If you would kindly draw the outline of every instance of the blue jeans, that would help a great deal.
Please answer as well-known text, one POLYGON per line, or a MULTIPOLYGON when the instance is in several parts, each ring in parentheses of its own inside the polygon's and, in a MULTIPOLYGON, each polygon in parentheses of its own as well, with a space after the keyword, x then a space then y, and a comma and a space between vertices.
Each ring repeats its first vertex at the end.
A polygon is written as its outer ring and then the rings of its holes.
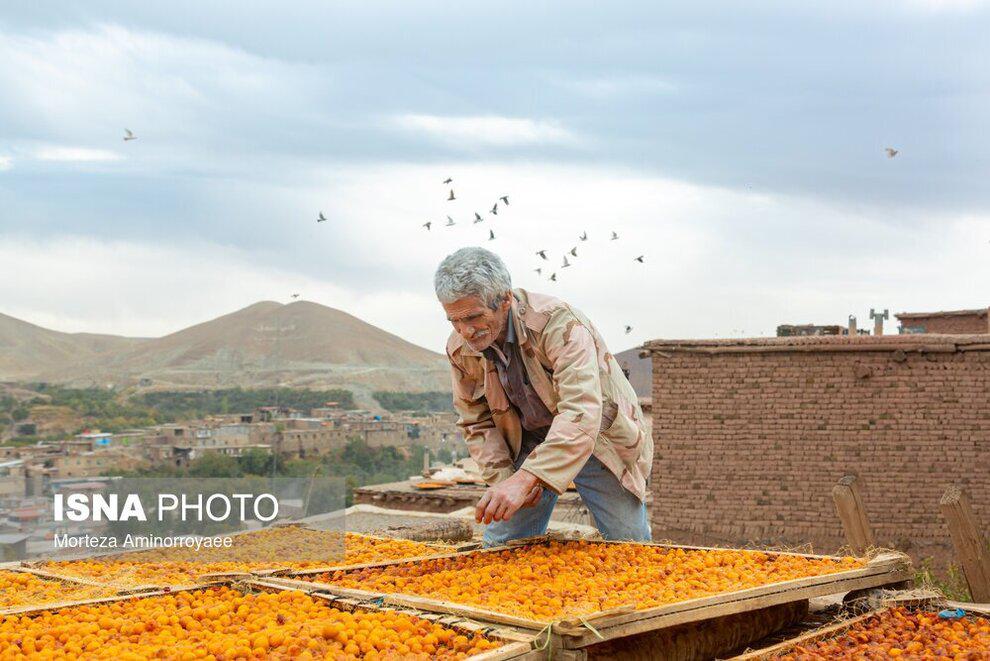
MULTIPOLYGON (((592 515, 598 529, 606 540, 650 541, 652 536, 645 504, 623 487, 614 474, 592 455, 574 480, 578 493, 592 515)), ((486 547, 501 545, 510 540, 541 535, 545 533, 558 497, 556 493, 545 487, 540 501, 535 506, 520 509, 507 521, 494 522, 486 526, 482 541, 486 547)), ((514 463, 517 471, 525 460, 532 448, 524 448, 514 463)))

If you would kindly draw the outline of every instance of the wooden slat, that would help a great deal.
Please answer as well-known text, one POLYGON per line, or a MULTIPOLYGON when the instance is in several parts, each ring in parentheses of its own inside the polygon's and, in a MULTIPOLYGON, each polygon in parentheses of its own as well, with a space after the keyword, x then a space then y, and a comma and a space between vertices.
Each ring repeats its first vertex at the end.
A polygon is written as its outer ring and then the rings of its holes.
POLYGON ((730 661, 757 661, 769 658, 788 651, 796 646, 829 638, 839 634, 851 627, 874 616, 884 609, 859 616, 810 632, 801 635, 773 646, 733 657, 730 661))
POLYGON ((40 605, 33 605, 8 609, 0 610, 0 616, 18 614, 22 615, 40 612, 85 605, 123 601, 134 598, 139 598, 169 594, 169 592, 163 591, 148 591, 150 592, 135 593, 98 598, 94 598, 81 600, 68 600, 60 602, 56 602, 40 605))
POLYGON ((425 610, 440 611, 475 619, 531 629, 539 630, 547 627, 548 622, 541 622, 492 610, 454 602, 404 594, 381 595, 386 603, 417 608, 425 610))
POLYGON ((990 601, 990 551, 980 529, 967 497, 957 486, 952 485, 947 488, 940 501, 940 508, 948 526, 953 545, 968 585, 971 597, 977 602, 990 601))
POLYGON ((23 566, 18 569, 12 570, 31 574, 39 577, 73 584, 110 589, 120 589, 120 587, 94 579, 55 572, 31 566, 23 566))
POLYGON ((875 547, 875 538, 867 516, 860 489, 859 483, 855 475, 844 475, 832 489, 832 496, 846 537, 847 543, 854 553, 861 555, 865 554, 868 549, 875 547))
MULTIPOLYGON (((840 636, 853 627, 888 610, 889 606, 885 607, 830 625, 806 633, 766 648, 746 652, 738 656, 732 657, 730 661, 763 661, 791 651, 795 646, 808 644, 840 636)), ((982 617, 990 615, 990 608, 986 612, 971 607, 982 605, 964 603, 948 602, 947 607, 961 607, 969 613, 975 613, 982 617)), ((912 610, 925 610, 926 608, 912 608, 908 607, 912 610)))
MULTIPOLYGON (((785 582, 754 589, 686 602, 635 613, 637 620, 618 615, 613 621, 595 622, 595 629, 607 639, 627 636, 660 628, 754 610, 787 602, 864 588, 890 584, 904 580, 912 575, 910 569, 842 578, 839 574, 831 575, 835 580, 816 583, 809 583, 801 580, 785 582)), ((563 632, 562 643, 565 647, 582 647, 593 644, 601 639, 586 630, 576 637, 570 636, 570 632, 563 632)))

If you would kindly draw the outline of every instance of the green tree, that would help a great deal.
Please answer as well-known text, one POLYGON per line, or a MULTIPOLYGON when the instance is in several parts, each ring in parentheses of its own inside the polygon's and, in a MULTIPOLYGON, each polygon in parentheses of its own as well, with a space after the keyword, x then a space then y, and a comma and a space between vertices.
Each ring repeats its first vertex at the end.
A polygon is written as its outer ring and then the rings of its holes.
POLYGON ((190 477, 228 477, 226 478, 241 477, 244 473, 240 466, 237 458, 215 453, 206 453, 190 463, 188 473, 190 477))

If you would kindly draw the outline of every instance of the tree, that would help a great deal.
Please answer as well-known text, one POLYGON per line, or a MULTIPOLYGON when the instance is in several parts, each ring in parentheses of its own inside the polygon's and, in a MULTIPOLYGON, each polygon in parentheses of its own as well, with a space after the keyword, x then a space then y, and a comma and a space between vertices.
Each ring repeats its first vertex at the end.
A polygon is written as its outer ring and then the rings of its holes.
POLYGON ((237 458, 227 456, 215 453, 206 453, 189 464, 189 476, 194 477, 239 477, 244 474, 239 465, 237 458))
POLYGON ((268 452, 258 449, 251 449, 238 458, 237 462, 241 471, 245 474, 254 475, 268 475, 271 471, 272 455, 268 452))

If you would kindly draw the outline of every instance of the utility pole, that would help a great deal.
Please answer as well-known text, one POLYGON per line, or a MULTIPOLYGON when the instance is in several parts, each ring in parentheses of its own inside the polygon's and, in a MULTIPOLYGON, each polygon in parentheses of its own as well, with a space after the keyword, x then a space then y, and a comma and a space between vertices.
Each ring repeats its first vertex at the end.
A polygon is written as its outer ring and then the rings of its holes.
MULTIPOLYGON (((273 350, 272 354, 275 377, 275 390, 274 405, 275 420, 277 420, 279 409, 279 400, 280 396, 278 370, 279 348, 279 342, 282 329, 280 316, 281 308, 275 313, 276 321, 276 333, 273 345, 273 350)), ((274 482, 277 472, 278 450, 281 444, 281 433, 278 429, 278 422, 275 422, 275 436, 273 440, 271 467, 271 487, 274 492, 274 482)))

